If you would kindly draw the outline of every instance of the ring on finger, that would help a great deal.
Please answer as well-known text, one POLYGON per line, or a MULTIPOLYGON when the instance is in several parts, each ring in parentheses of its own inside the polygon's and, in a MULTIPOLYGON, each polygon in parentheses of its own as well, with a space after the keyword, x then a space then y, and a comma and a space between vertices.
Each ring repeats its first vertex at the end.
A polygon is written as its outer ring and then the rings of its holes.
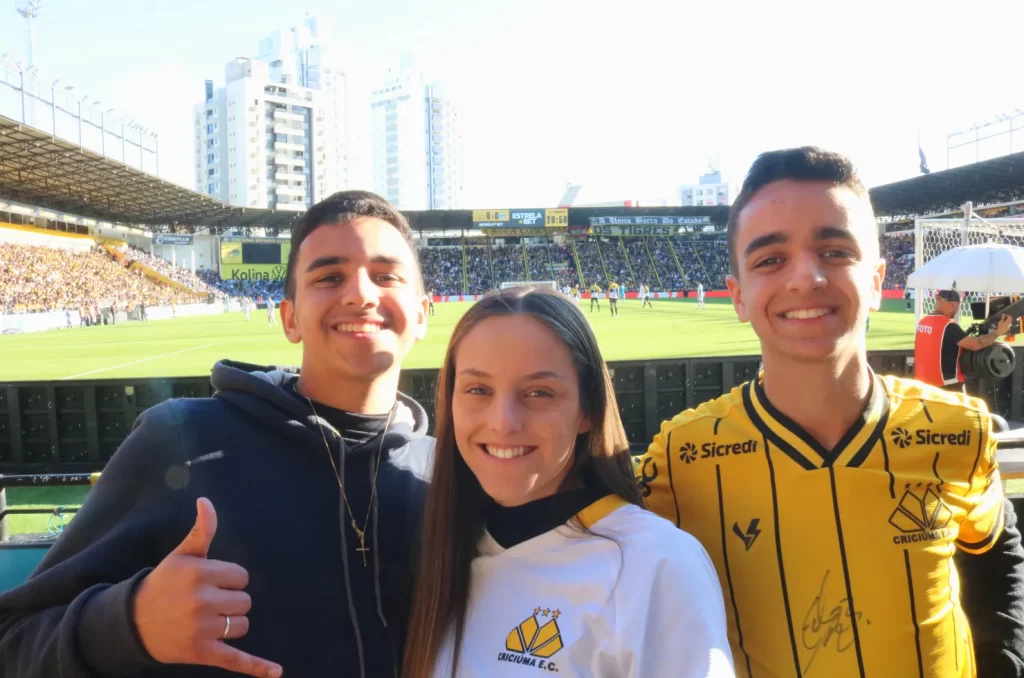
POLYGON ((226 639, 230 631, 231 625, 231 616, 227 616, 225 619, 225 624, 223 634, 221 638, 226 639))

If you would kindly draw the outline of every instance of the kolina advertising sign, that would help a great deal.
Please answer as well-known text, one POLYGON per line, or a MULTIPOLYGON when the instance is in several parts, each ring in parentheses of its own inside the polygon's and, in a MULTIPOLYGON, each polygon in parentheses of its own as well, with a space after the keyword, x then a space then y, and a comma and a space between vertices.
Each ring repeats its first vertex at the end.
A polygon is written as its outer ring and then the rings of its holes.
POLYGON ((155 245, 172 245, 189 246, 193 244, 194 235, 189 234, 156 234, 153 241, 155 245))
POLYGON ((269 282, 284 280, 286 268, 284 264, 229 264, 221 263, 220 274, 222 280, 269 282))

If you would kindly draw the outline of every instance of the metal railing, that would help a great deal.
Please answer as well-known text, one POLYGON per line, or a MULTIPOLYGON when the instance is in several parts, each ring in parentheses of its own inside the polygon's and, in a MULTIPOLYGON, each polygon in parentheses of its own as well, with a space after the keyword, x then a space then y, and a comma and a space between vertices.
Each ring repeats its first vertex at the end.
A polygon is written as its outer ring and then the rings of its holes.
POLYGON ((62 529, 65 515, 76 513, 78 508, 60 506, 44 508, 7 508, 6 489, 16 487, 61 487, 94 485, 101 475, 96 473, 60 474, 26 474, 0 475, 0 542, 6 542, 11 537, 7 517, 13 515, 40 515, 49 514, 60 519, 59 527, 51 532, 55 535, 62 529))
MULTIPOLYGON (((0 474, 29 473, 88 473, 101 470, 130 432, 140 412, 171 398, 209 397, 213 391, 208 377, 0 383, 0 474)), ((720 395, 755 376, 760 366, 760 356, 737 356, 609 363, 622 421, 633 449, 644 449, 658 431, 662 421, 720 395)), ((1024 359, 1019 359, 1011 377, 995 384, 968 384, 972 393, 983 393, 991 409, 1012 422, 1024 422, 1024 359)), ((421 403, 433 423, 437 370, 406 370, 401 375, 400 389, 421 403)), ((911 376, 912 351, 870 351, 868 360, 877 373, 911 376)))

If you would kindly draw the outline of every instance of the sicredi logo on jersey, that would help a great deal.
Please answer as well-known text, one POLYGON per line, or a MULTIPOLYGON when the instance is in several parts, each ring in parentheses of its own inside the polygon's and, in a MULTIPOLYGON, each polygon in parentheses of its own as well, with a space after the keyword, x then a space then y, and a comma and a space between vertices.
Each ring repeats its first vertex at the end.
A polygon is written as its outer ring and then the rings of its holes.
POLYGON ((679 459, 688 464, 694 462, 698 459, 718 458, 727 457, 731 455, 741 455, 755 453, 758 449, 758 440, 749 440, 726 443, 720 443, 714 440, 702 443, 699 448, 692 442, 686 442, 681 445, 679 452, 679 459))
POLYGON ((900 427, 892 430, 890 436, 894 444, 901 449, 909 447, 911 444, 939 446, 967 446, 971 445, 972 431, 964 430, 957 432, 940 432, 929 429, 915 429, 912 434, 906 429, 900 427))

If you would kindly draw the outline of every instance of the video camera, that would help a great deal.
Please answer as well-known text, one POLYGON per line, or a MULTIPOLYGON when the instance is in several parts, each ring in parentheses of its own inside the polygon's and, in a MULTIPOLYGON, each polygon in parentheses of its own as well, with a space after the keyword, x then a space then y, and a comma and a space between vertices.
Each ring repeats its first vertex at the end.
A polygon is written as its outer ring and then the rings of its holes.
MULTIPOLYGON (((970 303, 971 314, 974 319, 982 319, 982 322, 972 324, 967 331, 967 336, 980 336, 988 334, 997 327, 1003 315, 1010 315, 1012 322, 1006 337, 1008 342, 1012 342, 1017 334, 1024 334, 1024 300, 1015 295, 989 298, 988 307, 989 312, 986 318, 986 305, 984 301, 970 303)), ((1011 375, 1015 365, 1015 354, 1012 348, 1001 341, 979 351, 962 351, 960 359, 960 364, 965 376, 991 380, 1003 379, 1011 375)))
POLYGON ((968 331, 969 335, 973 334, 984 335, 995 329, 1003 315, 1009 315, 1013 321, 1006 337, 1013 337, 1020 333, 1024 333, 1024 300, 1016 295, 990 298, 988 303, 989 313, 986 318, 985 311, 986 305, 984 301, 970 303, 971 314, 974 319, 984 319, 979 323, 973 324, 968 331))

